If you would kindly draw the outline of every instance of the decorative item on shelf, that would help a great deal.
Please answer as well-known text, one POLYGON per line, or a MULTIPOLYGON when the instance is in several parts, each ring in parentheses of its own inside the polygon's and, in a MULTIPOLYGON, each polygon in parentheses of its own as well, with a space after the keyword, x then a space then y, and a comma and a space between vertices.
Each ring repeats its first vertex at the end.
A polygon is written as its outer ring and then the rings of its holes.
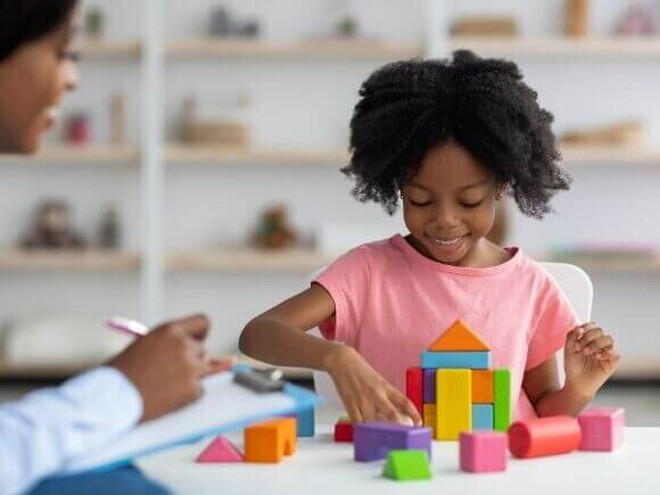
POLYGON ((104 33, 105 21, 105 17, 101 8, 97 6, 93 6, 88 9, 85 16, 85 34, 91 38, 98 39, 102 37, 104 33))
POLYGON ((566 35, 573 37, 583 37, 587 35, 589 30, 589 0, 566 0, 566 35))
POLYGON ((275 205, 265 209, 260 216, 256 229, 252 237, 252 242, 256 247, 264 249, 284 249, 290 247, 296 243, 298 235, 289 225, 287 218, 287 208, 283 205, 275 205))
POLYGON ((83 113, 77 113, 70 116, 67 120, 64 139, 66 143, 79 146, 88 145, 91 141, 91 122, 89 116, 83 113))
POLYGON ((115 249, 119 248, 121 240, 121 230, 118 211, 114 205, 111 205, 106 207, 106 208, 102 215, 99 227, 98 238, 99 246, 106 249, 115 249))
POLYGON ((624 13, 615 30, 616 34, 624 36, 650 36, 660 34, 660 22, 657 10, 650 5, 642 2, 638 2, 628 7, 624 13))
POLYGON ((251 19, 243 21, 236 20, 232 15, 228 8, 224 6, 220 6, 212 9, 209 22, 209 34, 214 37, 242 37, 255 38, 259 36, 261 30, 260 25, 257 19, 251 19))
POLYGON ((246 95, 241 95, 231 107, 224 112, 226 116, 224 119, 200 121, 197 115, 197 100, 193 97, 189 97, 184 100, 182 123, 182 138, 184 142, 219 146, 236 147, 249 147, 251 140, 251 135, 247 116, 250 106, 250 98, 246 95))
POLYGON ((63 200, 47 200, 40 203, 37 208, 32 227, 27 235, 21 242, 21 246, 27 249, 74 249, 83 248, 87 245, 84 239, 71 225, 70 210, 68 203, 63 200))
POLYGON ((124 145, 126 141, 125 109, 125 98, 123 94, 119 93, 116 93, 112 95, 110 102, 110 143, 117 145, 124 145))
POLYGON ((504 37, 513 37, 519 35, 519 29, 515 18, 510 16, 489 16, 484 15, 480 16, 472 16, 460 18, 453 23, 451 29, 452 36, 481 36, 504 37))
POLYGON ((580 146, 605 146, 609 147, 630 146, 639 146, 643 144, 644 124, 639 121, 628 121, 615 124, 605 125, 587 129, 567 132, 560 136, 560 140, 563 145, 580 146))
POLYGON ((357 37, 359 29, 359 24, 358 20, 356 16, 347 14, 343 16, 336 22, 335 29, 336 35, 340 37, 344 38, 351 37, 349 38, 357 37))

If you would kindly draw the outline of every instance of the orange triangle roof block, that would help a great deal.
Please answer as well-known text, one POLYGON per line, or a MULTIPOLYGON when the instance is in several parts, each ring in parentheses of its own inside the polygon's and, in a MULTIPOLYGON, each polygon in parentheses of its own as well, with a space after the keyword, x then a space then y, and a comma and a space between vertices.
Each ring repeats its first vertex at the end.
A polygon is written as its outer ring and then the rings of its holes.
POLYGON ((429 346, 428 351, 485 351, 490 350, 488 346, 463 320, 460 319, 455 322, 438 338, 429 346))

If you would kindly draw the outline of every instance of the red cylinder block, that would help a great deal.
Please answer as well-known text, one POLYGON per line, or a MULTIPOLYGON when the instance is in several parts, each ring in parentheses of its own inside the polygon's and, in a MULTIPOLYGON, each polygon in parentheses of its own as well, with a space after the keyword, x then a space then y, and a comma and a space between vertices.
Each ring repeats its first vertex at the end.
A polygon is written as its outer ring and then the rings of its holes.
POLYGON ((518 422, 511 425, 508 431, 509 443, 509 449, 516 458, 528 458, 568 453, 577 449, 581 441, 581 432, 578 421, 574 418, 567 416, 554 416, 518 422))

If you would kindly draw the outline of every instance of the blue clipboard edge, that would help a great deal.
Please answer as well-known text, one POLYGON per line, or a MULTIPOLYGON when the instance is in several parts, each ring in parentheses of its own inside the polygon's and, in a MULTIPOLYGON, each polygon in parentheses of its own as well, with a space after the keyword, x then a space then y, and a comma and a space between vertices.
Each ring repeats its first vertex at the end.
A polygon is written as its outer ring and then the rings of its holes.
POLYGON ((109 463, 105 465, 90 469, 76 472, 63 473, 57 477, 63 477, 85 473, 97 473, 110 471, 126 465, 132 464, 135 459, 185 445, 194 443, 208 436, 238 429, 255 422, 287 414, 296 413, 316 406, 322 403, 322 399, 312 391, 296 385, 286 382, 283 393, 293 398, 296 402, 292 407, 286 407, 281 409, 271 410, 267 413, 259 413, 240 421, 194 434, 172 442, 138 452, 128 458, 109 463))

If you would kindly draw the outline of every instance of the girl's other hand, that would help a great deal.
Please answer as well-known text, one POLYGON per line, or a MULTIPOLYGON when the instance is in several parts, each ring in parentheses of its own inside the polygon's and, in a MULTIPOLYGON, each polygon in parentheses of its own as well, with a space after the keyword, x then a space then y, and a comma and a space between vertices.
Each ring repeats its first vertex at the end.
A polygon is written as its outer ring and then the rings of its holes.
POLYGON ((571 387, 583 395, 588 396, 593 396, 613 373, 620 359, 619 355, 614 346, 614 339, 594 323, 590 322, 572 329, 567 335, 566 344, 564 352, 565 358, 566 385, 571 387))

